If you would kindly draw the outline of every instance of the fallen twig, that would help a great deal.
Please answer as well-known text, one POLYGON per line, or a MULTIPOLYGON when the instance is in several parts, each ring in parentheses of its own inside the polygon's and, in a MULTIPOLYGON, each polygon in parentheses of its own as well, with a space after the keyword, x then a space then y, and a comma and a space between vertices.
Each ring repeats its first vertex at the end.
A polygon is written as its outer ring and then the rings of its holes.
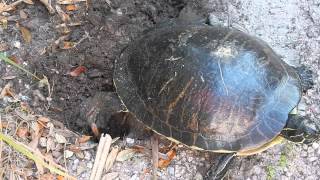
POLYGON ((107 134, 106 135, 102 134, 100 140, 98 147, 94 164, 93 168, 91 173, 90 180, 93 180, 100 179, 102 175, 103 169, 105 165, 109 152, 112 140, 111 136, 107 134))

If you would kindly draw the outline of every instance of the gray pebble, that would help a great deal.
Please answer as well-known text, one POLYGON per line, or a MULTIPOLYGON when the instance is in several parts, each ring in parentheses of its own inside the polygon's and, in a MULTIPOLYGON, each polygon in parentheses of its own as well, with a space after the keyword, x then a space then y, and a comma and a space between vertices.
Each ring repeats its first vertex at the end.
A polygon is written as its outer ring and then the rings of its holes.
POLYGON ((170 176, 174 176, 175 172, 175 169, 173 167, 169 167, 168 166, 167 171, 170 176))
POLYGON ((307 159, 310 161, 308 162, 313 162, 317 160, 319 158, 317 157, 311 157, 307 159))
POLYGON ((193 179, 196 180, 203 180, 203 175, 202 177, 201 173, 197 172, 193 179))
POLYGON ((319 148, 319 144, 316 142, 315 141, 312 145, 313 149, 315 149, 315 150, 319 148))
POLYGON ((308 153, 307 152, 302 150, 300 154, 301 157, 307 157, 308 155, 308 153))
POLYGON ((87 165, 87 167, 91 169, 93 166, 92 162, 88 162, 87 165))
POLYGON ((86 151, 84 151, 84 159, 87 160, 91 160, 92 156, 90 152, 86 151))

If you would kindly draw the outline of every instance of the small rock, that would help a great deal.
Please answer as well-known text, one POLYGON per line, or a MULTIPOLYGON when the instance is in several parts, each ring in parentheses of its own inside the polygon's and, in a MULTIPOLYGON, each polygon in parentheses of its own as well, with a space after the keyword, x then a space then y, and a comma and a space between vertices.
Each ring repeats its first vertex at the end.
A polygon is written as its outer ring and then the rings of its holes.
POLYGON ((47 145, 47 139, 45 137, 41 137, 39 140, 39 143, 41 147, 46 147, 47 145))
POLYGON ((301 151, 300 156, 303 157, 307 157, 308 155, 309 154, 305 151, 301 151))
POLYGON ((92 169, 93 165, 92 162, 88 162, 87 165, 88 168, 92 169))
POLYGON ((64 157, 68 159, 69 158, 73 156, 74 152, 67 150, 65 150, 64 153, 64 157))
POLYGON ((312 145, 313 149, 318 149, 319 148, 319 144, 316 142, 315 141, 312 145))
POLYGON ((310 161, 308 162, 313 162, 317 160, 319 158, 317 157, 311 157, 307 159, 310 161))
POLYGON ((203 175, 202 177, 201 173, 197 172, 193 179, 196 180, 203 180, 203 175))
POLYGON ((173 167, 169 167, 168 166, 167 171, 170 176, 174 176, 175 172, 174 168, 173 167))
POLYGON ((186 171, 185 167, 180 165, 175 165, 175 177, 178 178, 184 175, 186 171))
POLYGON ((313 154, 314 152, 314 151, 313 147, 309 147, 308 150, 308 154, 313 154))
POLYGON ((91 160, 92 156, 90 152, 86 151, 84 151, 84 159, 87 160, 91 160))
POLYGON ((261 168, 258 166, 254 166, 253 171, 254 173, 258 175, 261 174, 261 168))
POLYGON ((134 139, 130 138, 126 138, 126 143, 130 145, 134 144, 134 139))
POLYGON ((139 180, 139 178, 138 174, 133 174, 135 175, 131 176, 130 180, 139 180))

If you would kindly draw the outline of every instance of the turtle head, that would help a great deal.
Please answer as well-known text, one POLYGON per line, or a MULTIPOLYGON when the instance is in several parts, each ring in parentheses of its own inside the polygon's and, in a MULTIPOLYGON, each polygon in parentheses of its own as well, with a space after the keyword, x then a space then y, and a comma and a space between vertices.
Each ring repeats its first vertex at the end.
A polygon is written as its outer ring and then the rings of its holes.
POLYGON ((293 115, 289 114, 288 122, 286 126, 281 133, 281 135, 285 137, 288 140, 293 142, 300 143, 309 144, 319 139, 320 139, 320 126, 317 122, 312 120, 307 117, 303 117, 298 115, 293 115))

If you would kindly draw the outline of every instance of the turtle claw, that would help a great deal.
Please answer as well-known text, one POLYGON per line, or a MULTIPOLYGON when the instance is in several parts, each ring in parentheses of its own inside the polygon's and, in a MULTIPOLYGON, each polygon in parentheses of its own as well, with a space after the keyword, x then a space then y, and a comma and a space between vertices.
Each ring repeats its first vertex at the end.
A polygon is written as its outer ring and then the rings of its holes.
POLYGON ((236 153, 227 153, 229 154, 225 154, 221 155, 218 161, 218 164, 216 165, 211 166, 209 170, 206 175, 205 180, 220 180, 224 178, 229 168, 234 162, 235 157, 236 153))

